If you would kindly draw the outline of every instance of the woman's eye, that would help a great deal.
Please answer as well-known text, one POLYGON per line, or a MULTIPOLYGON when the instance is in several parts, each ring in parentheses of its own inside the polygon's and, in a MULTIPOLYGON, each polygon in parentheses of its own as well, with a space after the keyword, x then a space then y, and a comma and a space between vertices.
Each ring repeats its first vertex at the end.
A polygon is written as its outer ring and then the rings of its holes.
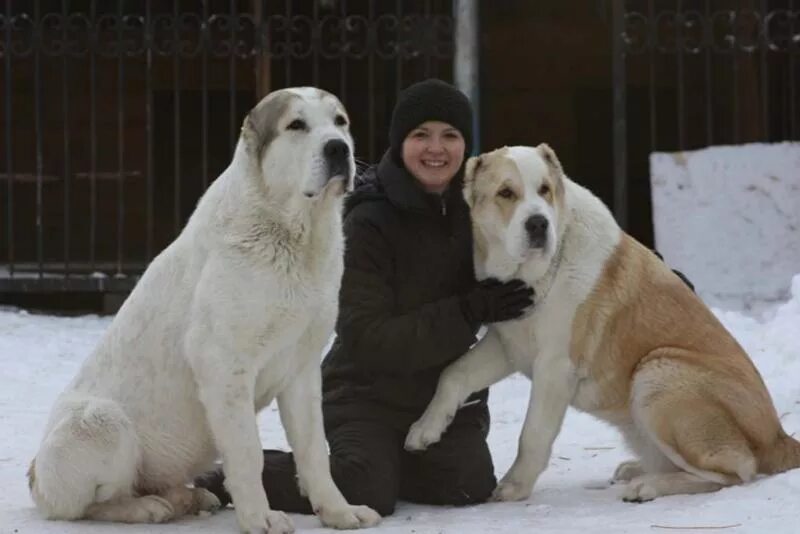
POLYGON ((550 188, 548 184, 543 184, 539 189, 539 194, 540 196, 544 196, 550 193, 550 188))
POLYGON ((502 197, 500 198, 510 199, 514 197, 515 195, 513 191, 509 188, 504 188, 500 190, 499 190, 497 194, 497 196, 502 197))
POLYGON ((287 127, 288 130, 297 130, 295 131, 304 130, 308 130, 306 122, 300 119, 294 119, 287 127))

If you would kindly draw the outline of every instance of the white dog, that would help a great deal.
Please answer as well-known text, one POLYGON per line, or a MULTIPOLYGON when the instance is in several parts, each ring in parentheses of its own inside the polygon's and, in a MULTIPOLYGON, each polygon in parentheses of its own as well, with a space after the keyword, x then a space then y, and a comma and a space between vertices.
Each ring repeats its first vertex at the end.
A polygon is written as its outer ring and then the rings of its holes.
POLYGON ((569 404, 617 426, 641 461, 622 463, 614 479, 627 482, 622 498, 637 502, 677 493, 701 493, 749 480, 758 473, 774 473, 800 466, 800 443, 785 434, 761 377, 741 347, 692 291, 655 255, 622 231, 600 199, 566 177, 553 151, 548 146, 504 148, 467 161, 464 195, 471 209, 475 239, 475 264, 479 277, 521 278, 535 288, 537 297, 533 312, 519 320, 491 325, 481 343, 443 372, 435 396, 424 414, 410 429, 405 448, 418 451, 437 441, 461 403, 469 395, 518 370, 532 378, 533 385, 516 460, 495 491, 495 500, 526 499, 547 462, 569 404))
POLYGON ((349 506, 331 479, 322 422, 320 355, 334 328, 343 263, 342 198, 354 175, 353 148, 346 111, 335 96, 312 87, 273 91, 246 116, 232 162, 204 194, 182 233, 151 263, 98 346, 55 405, 29 475, 32 498, 46 517, 54 519, 90 519, 129 522, 161 522, 188 513, 217 508, 220 502, 206 490, 187 487, 186 483, 209 469, 220 453, 241 530, 282 534, 294 531, 288 516, 270 509, 261 480, 263 459, 255 414, 277 397, 282 422, 297 462, 298 482, 324 524, 341 529, 375 525, 381 517, 367 506, 349 506))

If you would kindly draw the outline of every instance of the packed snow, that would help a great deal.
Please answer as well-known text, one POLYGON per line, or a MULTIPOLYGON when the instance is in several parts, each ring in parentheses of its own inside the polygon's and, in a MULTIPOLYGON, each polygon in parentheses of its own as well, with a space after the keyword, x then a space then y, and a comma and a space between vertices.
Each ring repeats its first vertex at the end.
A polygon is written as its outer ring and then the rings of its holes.
MULTIPOLYGON (((555 446, 551 462, 527 502, 490 504, 461 508, 423 506, 404 503, 372 533, 471 534, 499 532, 578 533, 706 532, 711 528, 734 533, 790 534, 800 532, 800 469, 710 494, 666 497, 644 504, 627 504, 618 499, 618 489, 605 483, 618 463, 629 458, 617 431, 590 416, 570 411, 555 446)), ((22 310, 0 309, 0 483, 0 533, 102 533, 237 532, 234 512, 230 508, 209 517, 194 517, 163 525, 126 525, 80 522, 49 522, 40 518, 29 497, 25 472, 36 451, 47 416, 53 402, 111 321, 108 317, 87 316, 70 318, 30 314, 22 310)), ((788 433, 800 433, 800 274, 791 281, 790 299, 759 319, 736 312, 713 310, 749 353, 764 377, 788 433)), ((529 381, 515 375, 492 388, 490 401, 493 420, 489 439, 498 476, 503 475, 514 459, 518 434, 527 403, 529 381)), ((261 439, 266 448, 287 448, 274 405, 260 415, 261 439)), ((293 515, 298 532, 334 532, 323 528, 314 516, 293 515)))

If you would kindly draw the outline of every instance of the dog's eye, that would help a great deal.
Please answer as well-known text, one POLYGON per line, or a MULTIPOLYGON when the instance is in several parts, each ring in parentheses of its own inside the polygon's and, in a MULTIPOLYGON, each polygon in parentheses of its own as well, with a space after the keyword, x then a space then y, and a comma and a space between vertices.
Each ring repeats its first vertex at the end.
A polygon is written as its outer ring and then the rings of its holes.
POLYGON ((547 184, 542 184, 539 189, 538 194, 541 196, 545 196, 549 194, 551 190, 549 185, 547 184))
POLYGON ((334 122, 336 126, 343 126, 347 125, 347 119, 342 115, 337 115, 335 118, 334 122))
POLYGON ((287 130, 291 130, 302 131, 308 129, 307 123, 300 119, 295 119, 287 126, 287 130))
POLYGON ((509 188, 508 187, 504 187, 498 191, 497 196, 498 196, 505 199, 511 199, 515 197, 515 193, 509 188))

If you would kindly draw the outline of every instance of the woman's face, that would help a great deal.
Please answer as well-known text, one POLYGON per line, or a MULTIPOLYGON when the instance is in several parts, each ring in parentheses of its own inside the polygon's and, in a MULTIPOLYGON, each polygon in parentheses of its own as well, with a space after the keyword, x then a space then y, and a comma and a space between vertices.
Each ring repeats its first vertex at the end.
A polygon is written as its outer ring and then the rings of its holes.
POLYGON ((464 139, 460 132, 448 123, 437 121, 426 121, 411 131, 403 141, 402 150, 402 159, 406 168, 420 183, 428 193, 442 193, 447 187, 460 167, 464 159, 465 145, 464 139))

